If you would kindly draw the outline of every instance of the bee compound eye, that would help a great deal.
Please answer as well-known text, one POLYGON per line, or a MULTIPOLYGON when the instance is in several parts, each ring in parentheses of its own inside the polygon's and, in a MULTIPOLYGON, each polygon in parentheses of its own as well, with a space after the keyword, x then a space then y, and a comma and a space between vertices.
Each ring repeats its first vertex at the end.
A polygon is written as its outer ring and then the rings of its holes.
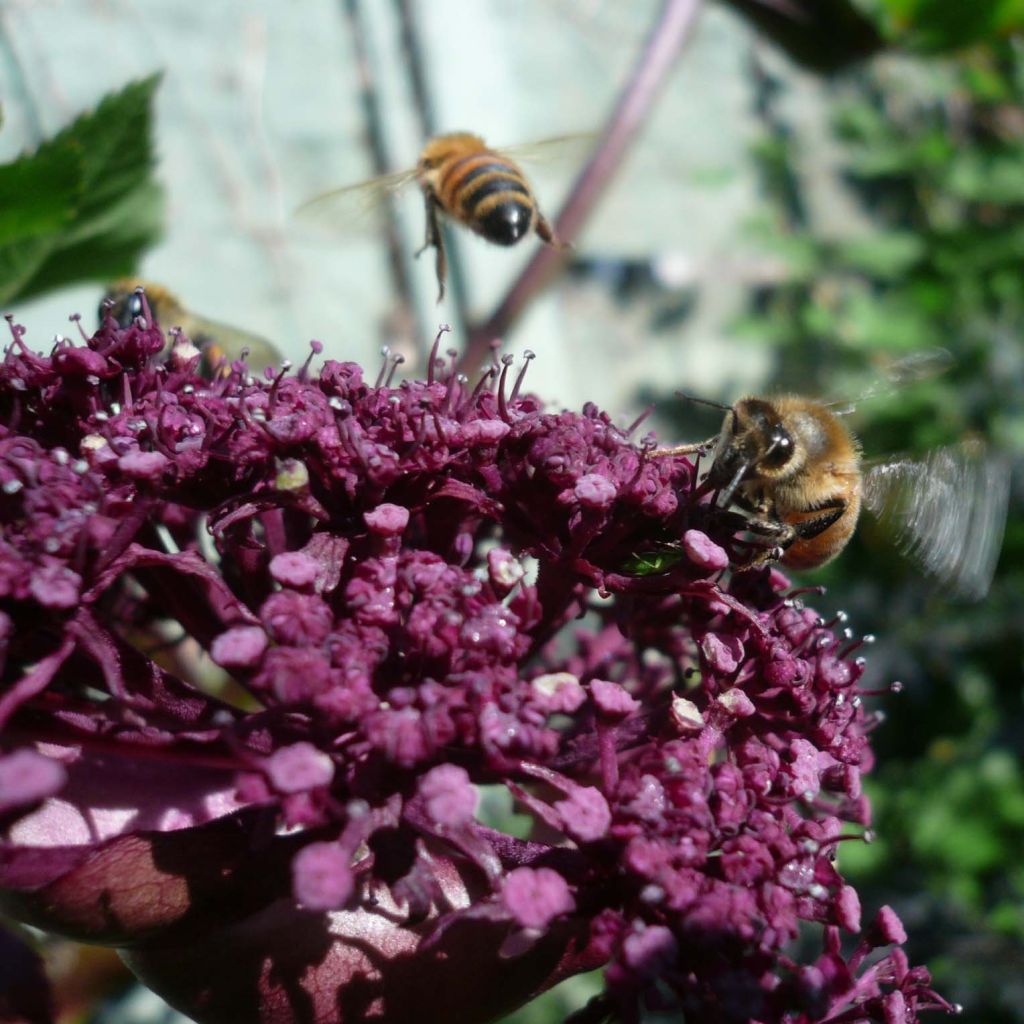
POLYGON ((779 470, 786 466, 793 457, 794 447, 791 435, 784 429, 780 427, 770 432, 769 441, 760 464, 765 468, 779 470))

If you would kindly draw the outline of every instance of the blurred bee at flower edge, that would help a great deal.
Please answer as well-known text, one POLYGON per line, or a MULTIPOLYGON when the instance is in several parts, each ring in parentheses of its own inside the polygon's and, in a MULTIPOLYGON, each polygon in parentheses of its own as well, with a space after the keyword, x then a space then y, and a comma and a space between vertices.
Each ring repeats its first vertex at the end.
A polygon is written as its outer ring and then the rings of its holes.
POLYGON ((353 198, 364 207, 393 194, 415 181, 424 196, 427 234, 417 256, 432 246, 435 250, 439 303, 444 298, 447 273, 447 258, 439 221, 442 213, 495 245, 512 246, 532 231, 546 244, 559 248, 567 248, 542 213, 528 181, 512 156, 527 157, 547 151, 567 150, 572 144, 588 141, 593 136, 582 134, 561 136, 530 144, 494 150, 479 136, 464 131, 436 136, 427 142, 415 167, 320 194, 300 206, 298 212, 302 217, 353 198))
POLYGON ((160 284, 136 278, 126 278, 115 281, 109 286, 99 307, 99 321, 111 315, 121 329, 129 326, 135 318, 144 315, 142 291, 156 322, 165 330, 178 327, 201 353, 199 373, 209 380, 229 371, 232 362, 243 358, 252 374, 260 374, 266 367, 279 365, 283 358, 275 345, 260 336, 196 314, 187 309, 175 294, 160 284))
POLYGON ((979 600, 988 591, 998 558, 1007 511, 1009 468, 974 439, 930 452, 920 459, 898 457, 864 461, 857 439, 842 419, 858 402, 943 372, 952 359, 943 349, 915 354, 894 364, 885 378, 851 403, 824 402, 797 395, 743 398, 730 406, 682 395, 686 399, 724 410, 722 430, 708 441, 656 450, 658 457, 712 451, 712 461, 704 480, 720 510, 735 505, 743 512, 742 528, 756 538, 757 553, 743 569, 775 561, 797 570, 818 568, 838 556, 854 534, 862 507, 876 516, 906 554, 960 597, 979 600))

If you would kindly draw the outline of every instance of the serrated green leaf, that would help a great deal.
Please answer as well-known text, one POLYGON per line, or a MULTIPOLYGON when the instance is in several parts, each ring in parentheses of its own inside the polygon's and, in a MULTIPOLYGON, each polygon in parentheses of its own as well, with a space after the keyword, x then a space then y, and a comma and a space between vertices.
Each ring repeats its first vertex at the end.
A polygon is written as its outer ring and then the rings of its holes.
POLYGON ((34 277, 66 226, 74 217, 82 186, 82 167, 77 147, 66 144, 45 144, 34 154, 21 157, 12 163, 0 167, 0 303, 6 303, 19 294, 26 283, 34 277))
POLYGON ((105 96, 95 110, 80 116, 53 139, 53 143, 69 143, 80 147, 83 165, 84 199, 79 211, 79 220, 84 223, 103 213, 106 207, 143 182, 152 170, 155 162, 151 126, 151 105, 159 74, 130 84, 118 92, 105 96))
POLYGON ((84 280, 103 282, 132 274, 139 258, 159 233, 159 186, 154 182, 147 182, 124 199, 117 207, 122 215, 112 220, 106 231, 89 231, 72 244, 52 249, 33 275, 24 284, 21 291, 22 298, 30 298, 54 288, 84 280))
POLYGON ((93 111, 84 114, 32 153, 0 169, 0 303, 26 298, 78 280, 99 280, 133 272, 139 255, 159 236, 163 194, 152 176, 154 161, 150 107, 159 76, 153 76, 105 97, 93 111))

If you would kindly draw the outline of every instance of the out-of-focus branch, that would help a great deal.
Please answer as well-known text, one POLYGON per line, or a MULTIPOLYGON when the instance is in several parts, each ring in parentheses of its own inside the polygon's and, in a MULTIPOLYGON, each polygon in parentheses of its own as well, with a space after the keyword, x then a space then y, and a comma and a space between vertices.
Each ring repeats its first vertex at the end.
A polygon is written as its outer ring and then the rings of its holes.
MULTIPOLYGON (((387 145, 383 124, 384 117, 374 72, 370 60, 369 49, 360 0, 343 0, 343 10, 346 17, 359 72, 360 100, 363 115, 365 136, 370 150, 374 175, 381 175, 393 169, 388 158, 387 145)), ((383 207, 384 231, 388 261, 396 298, 402 316, 410 317, 412 306, 412 287, 404 257, 395 209, 390 202, 383 207)))
MULTIPOLYGON (((556 233, 567 243, 574 240, 624 158, 629 145, 646 119, 680 50, 689 37, 703 0, 666 0, 614 108, 593 155, 575 183, 555 222, 556 233)), ((461 368, 469 373, 481 363, 493 339, 500 337, 565 261, 565 252, 546 246, 540 247, 487 321, 471 330, 461 368)))

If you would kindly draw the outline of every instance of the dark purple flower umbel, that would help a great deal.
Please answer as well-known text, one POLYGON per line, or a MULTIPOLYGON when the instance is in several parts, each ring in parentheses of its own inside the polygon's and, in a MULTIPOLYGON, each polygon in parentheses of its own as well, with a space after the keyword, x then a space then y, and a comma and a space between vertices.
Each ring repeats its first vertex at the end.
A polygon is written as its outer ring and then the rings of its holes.
POLYGON ((681 1007, 688 1022, 914 1022, 922 1010, 948 1007, 902 954, 903 928, 888 908, 863 930, 858 899, 835 865, 841 841, 861 838, 869 816, 859 777, 871 765, 855 642, 803 606, 776 570, 728 574, 748 554, 733 515, 713 510, 689 460, 655 457, 599 411, 548 413, 512 379, 507 362, 469 384, 433 357, 427 380, 366 384, 357 365, 336 362, 254 381, 242 365, 210 382, 142 319, 123 331, 110 321, 82 348, 60 340, 46 357, 29 350, 17 327, 0 369, 0 883, 3 909, 21 920, 80 939, 121 946, 140 977, 199 1021, 484 1021, 511 1009, 570 973, 607 963, 607 989, 578 1019, 637 1021, 645 1007, 681 1007), (480 808, 487 788, 506 791, 537 823, 532 840, 514 838, 480 808), (820 926, 822 955, 796 963, 790 947, 804 921, 820 926))

